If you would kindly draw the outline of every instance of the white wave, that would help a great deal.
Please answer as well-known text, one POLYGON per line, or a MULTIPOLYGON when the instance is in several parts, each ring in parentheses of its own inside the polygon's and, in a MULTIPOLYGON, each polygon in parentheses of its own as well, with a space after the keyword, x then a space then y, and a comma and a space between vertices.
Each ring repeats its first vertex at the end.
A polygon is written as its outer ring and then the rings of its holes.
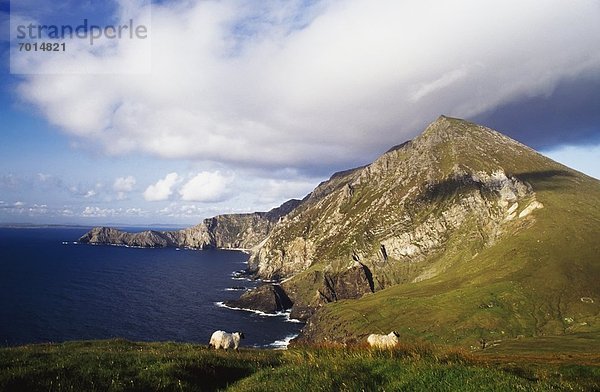
POLYGON ((279 281, 275 280, 263 279, 258 278, 260 279, 256 279, 257 282, 267 283, 271 283, 277 285, 279 285, 279 281))
POLYGON ((292 312, 288 312, 286 316, 286 322, 295 323, 302 323, 304 322, 298 319, 295 319, 290 317, 291 313, 292 312))
POLYGON ((250 288, 242 287, 231 287, 223 289, 226 291, 248 291, 249 289, 250 288))
POLYGON ((294 323, 305 323, 298 319, 291 318, 291 310, 281 311, 274 313, 267 313, 259 310, 246 308, 234 307, 226 305, 223 301, 213 303, 218 307, 226 308, 231 310, 251 312, 264 317, 285 317, 285 322, 294 323))
POLYGON ((285 338, 281 340, 277 340, 272 343, 267 346, 271 347, 276 350, 285 350, 288 348, 290 341, 298 336, 298 334, 292 334, 294 335, 289 335, 285 337, 285 338))
POLYGON ((234 280, 243 281, 249 281, 249 282, 253 280, 249 278, 239 277, 234 276, 230 279, 234 280))
POLYGON ((245 271, 235 271, 231 273, 231 279, 234 280, 241 280, 250 282, 254 281, 253 279, 247 276, 244 272, 245 271))
POLYGON ((138 246, 123 244, 116 244, 106 243, 108 244, 94 242, 90 242, 89 245, 98 246, 109 246, 126 248, 135 249, 154 249, 148 247, 138 246))
POLYGON ((216 306, 238 311, 245 311, 257 314, 258 315, 265 317, 286 317, 286 321, 288 321, 289 317, 290 311, 286 311, 284 312, 280 311, 275 313, 267 313, 259 310, 244 308, 228 306, 223 301, 219 301, 214 303, 216 306))
POLYGON ((228 250, 241 252, 249 255, 250 253, 251 255, 251 249, 245 248, 224 248, 224 250, 228 250))

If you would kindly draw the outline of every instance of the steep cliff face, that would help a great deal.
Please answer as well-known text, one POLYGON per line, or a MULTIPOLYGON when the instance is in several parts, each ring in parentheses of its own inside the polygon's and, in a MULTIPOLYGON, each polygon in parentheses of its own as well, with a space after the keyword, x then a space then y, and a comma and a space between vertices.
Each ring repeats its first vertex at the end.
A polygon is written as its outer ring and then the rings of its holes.
POLYGON ((394 284, 428 279, 442 272, 448 265, 439 265, 431 258, 442 252, 450 252, 454 247, 464 251, 466 237, 470 238, 467 248, 473 254, 495 242, 508 224, 530 205, 542 208, 542 204, 535 201, 535 193, 525 179, 515 176, 524 170, 518 167, 520 160, 527 159, 526 166, 549 164, 549 160, 521 144, 489 129, 455 119, 441 117, 415 140, 393 148, 370 165, 334 175, 331 179, 317 187, 304 203, 278 224, 250 259, 250 266, 258 276, 269 279, 289 278, 309 269, 318 270, 325 266, 333 273, 342 273, 358 261, 371 272, 375 291, 394 284))
POLYGON ((265 238, 281 217, 287 214, 302 202, 298 200, 291 200, 268 212, 260 212, 245 214, 239 214, 221 215, 204 220, 201 224, 178 231, 146 231, 138 233, 130 233, 107 227, 95 227, 79 239, 80 243, 108 244, 147 247, 183 247, 199 249, 210 248, 220 248, 229 249, 236 248, 249 249, 257 245, 265 238))
POLYGON ((177 240, 174 236, 174 232, 145 231, 138 233, 132 233, 124 232, 114 228, 104 227, 95 227, 79 239, 79 242, 84 243, 104 244, 123 245, 141 247, 158 247, 177 246, 177 240))
MULTIPOLYGON (((587 277, 598 272, 599 249, 590 238, 599 234, 600 183, 578 173, 493 130, 465 121, 441 116, 414 140, 395 147, 368 166, 337 174, 314 190, 303 203, 278 223, 251 256, 249 266, 257 276, 268 279, 283 279, 281 286, 294 304, 294 317, 311 318, 303 336, 311 340, 327 338, 342 340, 368 327, 369 323, 357 327, 354 304, 363 304, 372 312, 378 313, 378 306, 390 313, 381 330, 407 325, 418 326, 414 321, 403 323, 401 306, 394 312, 388 309, 389 303, 377 301, 392 290, 407 290, 439 284, 436 296, 463 289, 483 298, 479 284, 490 281, 504 288, 494 290, 516 300, 510 292, 523 294, 520 311, 502 311, 507 323, 502 324, 498 315, 492 322, 485 316, 468 314, 460 328, 472 331, 492 325, 510 325, 513 331, 557 331, 563 309, 580 308, 580 297, 563 295, 558 301, 552 291, 576 284, 568 282, 575 278, 579 293, 599 291, 587 277), (560 235, 572 221, 539 222, 540 217, 562 216, 568 209, 578 221, 579 246, 577 266, 560 258, 561 251, 549 256, 539 245, 551 240, 556 244, 562 242, 560 235), (556 270, 549 268, 554 284, 523 283, 522 276, 507 278, 508 272, 528 274, 533 262, 547 257, 556 270), (562 201, 576 193, 580 185, 588 194, 565 205, 562 201), (535 244, 515 243, 516 239, 536 235, 535 244), (527 300, 528 295, 524 287, 533 288, 535 303, 527 300), (566 279, 556 272, 568 269, 572 275, 566 279), (347 312, 342 320, 336 312, 342 308, 347 312), (518 327, 515 317, 529 320, 518 327), (509 256, 523 251, 529 256, 509 256), (541 309, 553 309, 547 317, 541 309), (351 331, 341 332, 354 323, 351 331), (339 299, 358 299, 340 303, 339 299)), ((419 306, 433 324, 435 303, 419 306)), ((417 300, 407 299, 400 305, 414 310, 417 300)))

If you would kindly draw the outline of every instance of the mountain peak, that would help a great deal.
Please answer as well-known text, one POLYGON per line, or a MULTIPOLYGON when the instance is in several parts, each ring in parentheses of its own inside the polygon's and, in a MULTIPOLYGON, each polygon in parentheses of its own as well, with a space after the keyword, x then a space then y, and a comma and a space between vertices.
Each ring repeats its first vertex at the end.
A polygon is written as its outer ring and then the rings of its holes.
POLYGON ((525 145, 495 130, 461 119, 443 115, 427 126, 423 133, 414 139, 411 144, 418 153, 414 155, 422 158, 417 162, 421 168, 434 168, 439 174, 444 177, 454 172, 457 166, 468 171, 482 171, 490 173, 499 170, 512 174, 534 171, 557 169, 557 163, 552 161, 525 145))
POLYGON ((440 115, 435 121, 428 125, 421 135, 422 136, 436 136, 446 138, 455 135, 463 135, 466 133, 477 131, 485 131, 491 133, 498 133, 490 129, 478 125, 463 119, 456 118, 440 115))
POLYGON ((597 308, 592 308, 588 299, 598 297, 598 284, 590 276, 597 276, 597 249, 600 183, 542 156, 530 148, 492 129, 456 118, 441 115, 413 140, 394 147, 366 167, 335 175, 315 189, 308 200, 280 221, 254 251, 249 261, 249 269, 262 279, 284 279, 280 286, 293 303, 292 317, 311 318, 302 334, 304 339, 347 340, 349 331, 355 339, 371 332, 373 324, 384 330, 402 329, 406 331, 431 330, 442 339, 467 342, 474 338, 529 334, 564 333, 577 327, 579 331, 591 331, 593 323, 597 323, 597 308), (452 309, 451 328, 444 328, 446 314, 443 309, 452 309), (369 324, 355 318, 357 314, 369 314, 369 324))

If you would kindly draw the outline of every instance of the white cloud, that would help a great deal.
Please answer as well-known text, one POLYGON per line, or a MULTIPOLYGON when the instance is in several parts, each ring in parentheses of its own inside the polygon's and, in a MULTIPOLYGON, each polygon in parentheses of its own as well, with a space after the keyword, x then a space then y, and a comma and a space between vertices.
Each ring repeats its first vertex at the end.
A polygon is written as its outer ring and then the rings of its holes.
POLYGON ((61 180, 57 178, 56 188, 61 189, 65 189, 74 196, 79 197, 83 197, 84 199, 88 199, 93 198, 99 195, 99 193, 103 192, 104 185, 101 183, 96 183, 93 187, 88 184, 82 184, 67 186, 63 185, 61 180))
POLYGON ((219 171, 213 172, 204 171, 199 173, 182 186, 182 188, 178 191, 183 201, 212 202, 223 201, 226 197, 230 195, 230 191, 229 187, 233 180, 234 179, 232 175, 222 175, 219 171))
POLYGON ((49 211, 48 206, 45 204, 34 204, 33 206, 28 208, 28 212, 30 216, 43 215, 47 214, 49 211))
POLYGON ((128 216, 148 216, 148 211, 145 210, 140 208, 129 208, 125 210, 125 214, 128 216))
MULTIPOLYGON (((136 217, 141 217, 148 216, 149 212, 141 208, 134 207, 125 209, 121 208, 103 208, 95 206, 86 206, 82 211, 80 215, 83 217, 123 217, 127 218, 136 217)), ((72 216, 73 212, 70 208, 62 210, 63 216, 72 216)))
POLYGON ((71 217, 75 216, 75 212, 70 208, 64 208, 59 211, 59 215, 65 217, 71 217))
POLYGON ((258 198, 257 202, 262 210, 267 210, 290 199, 294 198, 298 199, 303 197, 313 190, 320 181, 316 179, 296 178, 288 178, 284 179, 262 179, 255 181, 246 188, 260 189, 257 193, 258 198))
POLYGON ((127 193, 132 191, 136 183, 136 179, 132 176, 128 176, 126 177, 119 177, 114 181, 113 186, 113 190, 117 192, 117 200, 125 200, 127 197, 127 193))
POLYGON ((121 209, 103 208, 95 206, 94 207, 86 206, 81 213, 81 216, 86 217, 111 217, 117 215, 120 210, 121 209))
POLYGON ((166 200, 170 197, 173 192, 172 187, 178 182, 179 178, 178 174, 174 172, 167 174, 165 178, 158 181, 154 184, 147 187, 143 194, 145 200, 150 201, 161 201, 166 200))
POLYGON ((133 188, 136 183, 136 179, 132 176, 129 176, 125 177, 120 177, 114 180, 113 189, 118 192, 130 192, 134 189, 133 188))
POLYGON ((21 201, 19 201, 9 204, 3 201, 0 201, 0 208, 2 213, 0 217, 4 216, 5 217, 9 215, 14 216, 21 216, 34 217, 43 216, 48 215, 49 209, 47 204, 40 204, 36 203, 32 204, 21 201))
MULTIPOLYGON (((111 155, 138 152, 169 158, 187 158, 241 165, 305 167, 343 165, 367 154, 366 162, 385 147, 404 141, 441 113, 469 118, 517 98, 548 95, 560 81, 600 72, 600 52, 589 49, 600 47, 600 9, 597 1, 530 0, 493 2, 462 0, 439 2, 380 0, 323 1, 308 9, 301 0, 291 2, 267 1, 257 7, 255 2, 177 1, 152 5, 153 75, 29 75, 18 89, 24 98, 38 107, 50 121, 76 137, 94 142, 111 155)), ((105 64, 106 58, 73 52, 74 62, 84 56, 93 70, 105 64)), ((147 192, 150 200, 163 200, 171 194, 154 188, 147 192)), ((119 61, 137 61, 123 47, 119 61)))
POLYGON ((154 215, 172 218, 184 219, 186 221, 196 223, 202 219, 222 214, 247 213, 253 209, 240 207, 236 208, 224 207, 222 206, 218 207, 208 204, 192 204, 184 202, 173 202, 165 207, 155 211, 154 215))
POLYGON ((210 213, 216 211, 213 209, 199 206, 192 204, 186 204, 182 205, 178 203, 172 203, 167 206, 157 211, 157 215, 165 216, 173 218, 179 218, 183 217, 190 218, 194 218, 199 220, 204 217, 208 217, 210 213))

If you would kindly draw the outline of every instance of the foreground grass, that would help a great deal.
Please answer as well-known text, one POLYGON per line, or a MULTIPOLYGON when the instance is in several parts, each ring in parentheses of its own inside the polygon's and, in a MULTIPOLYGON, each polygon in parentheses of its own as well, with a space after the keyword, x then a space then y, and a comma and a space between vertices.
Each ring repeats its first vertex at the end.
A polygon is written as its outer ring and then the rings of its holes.
POLYGON ((425 345, 405 345, 393 351, 374 351, 362 347, 346 348, 322 347, 296 348, 285 351, 243 349, 238 352, 212 351, 203 346, 171 343, 135 343, 122 340, 109 340, 26 346, 0 349, 0 391, 211 391, 215 390, 246 391, 373 391, 378 390, 427 391, 501 391, 600 390, 600 369, 597 356, 583 362, 547 360, 539 356, 533 361, 526 357, 510 356, 487 359, 464 352, 444 350, 425 345))

